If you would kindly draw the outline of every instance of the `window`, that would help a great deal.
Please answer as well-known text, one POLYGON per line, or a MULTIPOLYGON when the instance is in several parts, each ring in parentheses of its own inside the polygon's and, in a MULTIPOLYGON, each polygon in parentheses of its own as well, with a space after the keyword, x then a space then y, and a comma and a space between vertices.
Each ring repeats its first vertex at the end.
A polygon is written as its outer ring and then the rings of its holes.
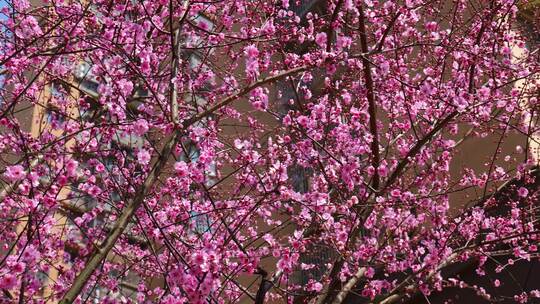
MULTIPOLYGON (((277 83, 281 91, 279 96, 274 100, 276 101, 275 108, 280 114, 285 115, 291 110, 295 109, 295 105, 297 104, 297 96, 290 80, 284 80, 277 83), (294 102, 291 105, 291 99, 294 102)), ((299 98, 302 96, 298 96, 299 98)))
POLYGON ((304 264, 308 266, 306 270, 299 267, 294 273, 292 280, 293 284, 305 285, 312 279, 319 282, 323 277, 325 273, 329 270, 326 265, 329 263, 333 263, 338 256, 334 249, 329 246, 322 244, 311 244, 304 253, 300 255, 299 264, 304 264))
POLYGON ((295 165, 288 168, 288 174, 290 178, 294 191, 301 193, 306 193, 309 189, 309 170, 303 167, 298 165, 295 165))
POLYGON ((198 28, 195 33, 186 37, 185 40, 186 45, 191 48, 195 48, 204 46, 204 37, 208 35, 204 31, 213 31, 214 27, 214 23, 207 17, 203 15, 199 14, 194 18, 190 21, 198 28))
POLYGON ((289 9, 295 12, 298 16, 302 18, 309 12, 317 12, 321 9, 324 4, 324 1, 318 0, 290 0, 290 5, 289 9))
POLYGON ((209 218, 207 215, 203 214, 199 214, 196 212, 192 211, 191 214, 192 220, 192 224, 193 222, 195 232, 199 234, 202 234, 211 230, 210 227, 210 223, 209 218))
MULTIPOLYGON (((190 142, 188 142, 183 144, 183 145, 187 153, 182 153, 178 158, 182 161, 187 162, 185 163, 197 162, 200 156, 200 151, 198 147, 190 142)), ((208 167, 205 172, 206 176, 206 186, 211 187, 215 182, 214 178, 217 176, 217 170, 216 165, 213 161, 208 167)))
POLYGON ((91 65, 89 62, 82 62, 76 67, 73 73, 75 78, 79 80, 79 89, 90 95, 95 97, 98 96, 98 92, 99 82, 95 76, 92 72, 91 65))
MULTIPOLYGON (((80 214, 70 213, 67 215, 66 228, 65 226, 66 232, 66 238, 69 243, 68 246, 72 247, 74 252, 78 252, 78 249, 86 246, 87 241, 85 236, 81 228, 75 222, 75 220, 80 214)), ((93 226, 94 223, 92 223, 88 226, 93 226)))
POLYGON ((5 78, 3 75, 0 75, 0 107, 5 104, 4 90, 5 78))
POLYGON ((61 113, 60 110, 57 109, 53 107, 50 107, 46 109, 46 120, 49 125, 54 129, 58 129, 62 127, 65 121, 65 114, 61 113))
POLYGON ((69 92, 69 88, 66 86, 57 81, 51 83, 50 90, 51 88, 51 97, 54 99, 60 99, 65 97, 69 92))
POLYGON ((139 148, 143 147, 144 142, 145 140, 143 137, 122 131, 117 131, 114 137, 114 140, 120 148, 124 147, 130 149, 139 148))
MULTIPOLYGON (((109 278, 118 278, 119 280, 117 291, 113 291, 104 286, 99 285, 83 294, 82 297, 83 301, 87 301, 89 303, 103 303, 105 298, 111 300, 115 300, 114 303, 133 303, 136 301, 137 287, 136 283, 140 280, 138 276, 129 272, 125 274, 113 268, 108 274, 109 278)), ((113 301, 108 301, 109 303, 113 301)))
POLYGON ((82 80, 79 85, 79 88, 86 93, 91 94, 89 95, 95 96, 99 95, 98 92, 99 83, 95 81, 84 79, 86 80, 82 80))
POLYGON ((85 121, 92 121, 96 119, 97 118, 97 114, 100 107, 99 103, 92 97, 83 94, 82 99, 78 104, 79 106, 78 110, 79 110, 79 118, 85 121))
POLYGON ((197 78, 203 81, 204 85, 199 91, 203 92, 204 91, 210 91, 213 83, 215 82, 215 78, 213 73, 211 69, 208 65, 204 63, 200 56, 196 52, 192 52, 189 56, 189 66, 191 71, 191 75, 193 78, 197 78))
POLYGON ((74 75, 77 79, 83 79, 88 77, 92 75, 91 72, 91 67, 89 63, 87 62, 83 62, 80 64, 75 68, 74 75))
POLYGON ((86 193, 78 189, 78 184, 72 184, 70 187, 70 192, 68 195, 69 200, 69 204, 78 210, 88 211, 94 208, 97 204, 97 200, 92 197, 86 193))

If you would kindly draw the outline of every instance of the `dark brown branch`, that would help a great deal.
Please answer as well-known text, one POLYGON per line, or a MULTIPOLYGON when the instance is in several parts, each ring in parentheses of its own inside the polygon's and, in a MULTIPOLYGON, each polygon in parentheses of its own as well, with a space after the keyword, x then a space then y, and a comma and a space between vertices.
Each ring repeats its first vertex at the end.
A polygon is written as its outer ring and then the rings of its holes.
MULTIPOLYGON (((375 102, 373 78, 372 77, 369 60, 362 56, 363 69, 367 93, 368 106, 370 131, 373 138, 371 143, 372 165, 375 168, 372 185, 375 190, 379 190, 380 178, 377 168, 378 169, 380 163, 379 144, 377 126, 377 110, 375 102)), ((365 23, 365 18, 363 9, 360 5, 359 10, 359 26, 360 36, 361 52, 366 53, 369 51, 367 43, 367 39, 365 23)))
POLYGON ((381 52, 385 41, 388 34, 389 34, 395 23, 401 14, 401 12, 398 12, 391 20, 382 36, 379 41, 375 47, 369 54, 381 52))
POLYGON ((263 304, 266 294, 271 288, 273 285, 272 281, 267 280, 268 273, 263 269, 259 267, 258 266, 255 273, 261 275, 261 282, 254 301, 254 304, 263 304))
POLYGON ((331 51, 332 43, 332 41, 334 37, 334 29, 333 31, 335 20, 336 22, 340 9, 344 2, 344 0, 339 0, 334 10, 329 23, 328 26, 327 32, 327 36, 326 51, 329 52, 331 51))

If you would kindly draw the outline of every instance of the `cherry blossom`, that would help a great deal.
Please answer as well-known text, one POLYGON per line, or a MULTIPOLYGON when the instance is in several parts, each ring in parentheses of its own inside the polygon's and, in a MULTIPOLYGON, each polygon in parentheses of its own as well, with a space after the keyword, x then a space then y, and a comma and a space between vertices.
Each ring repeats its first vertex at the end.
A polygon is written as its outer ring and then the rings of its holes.
POLYGON ((335 0, 321 1, 119 1, 100 0, 85 2, 11 0, 0 11, 0 123, 1 213, 0 302, 119 303, 399 303, 417 297, 444 302, 447 290, 471 293, 486 301, 532 302, 539 297, 538 286, 517 286, 504 272, 538 263, 539 209, 538 128, 539 51, 531 35, 537 27, 524 4, 503 0, 487 2, 406 0, 400 1, 335 0), (463 269, 472 280, 453 269, 463 269))
POLYGON ((151 157, 150 152, 144 149, 142 149, 137 152, 137 159, 139 163, 143 165, 147 165, 150 161, 151 157))
POLYGON ((17 181, 23 179, 25 175, 24 168, 23 166, 19 165, 13 165, 15 166, 11 166, 7 167, 5 172, 4 175, 7 178, 11 181, 17 181))

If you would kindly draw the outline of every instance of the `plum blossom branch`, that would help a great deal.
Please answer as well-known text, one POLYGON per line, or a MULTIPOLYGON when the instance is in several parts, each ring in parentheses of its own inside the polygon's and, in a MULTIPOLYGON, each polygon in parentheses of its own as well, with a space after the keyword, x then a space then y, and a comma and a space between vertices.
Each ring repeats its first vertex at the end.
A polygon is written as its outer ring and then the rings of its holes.
MULTIPOLYGON (((178 129, 165 143, 144 182, 135 196, 122 211, 110 232, 102 243, 98 247, 95 254, 88 260, 84 268, 79 274, 73 282, 70 288, 60 301, 61 304, 68 303, 72 303, 84 287, 96 269, 103 261, 114 246, 119 238, 124 232, 129 222, 141 204, 143 203, 166 163, 173 149, 181 139, 182 132, 178 129)), ((270 76, 254 83, 234 94, 224 99, 205 111, 192 117, 182 124, 183 131, 188 128, 200 120, 228 105, 235 100, 256 88, 269 83, 305 70, 309 67, 301 66, 278 74, 274 76, 270 76)))

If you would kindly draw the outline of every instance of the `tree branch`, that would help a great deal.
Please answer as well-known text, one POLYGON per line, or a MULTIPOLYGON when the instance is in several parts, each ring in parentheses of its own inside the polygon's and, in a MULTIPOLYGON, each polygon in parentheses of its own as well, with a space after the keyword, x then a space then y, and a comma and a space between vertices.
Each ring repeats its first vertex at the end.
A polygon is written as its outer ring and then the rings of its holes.
POLYGON ((182 23, 187 15, 189 7, 189 1, 184 1, 183 6, 183 12, 182 16, 180 20, 180 24, 177 26, 176 30, 172 31, 173 26, 173 22, 172 18, 173 10, 172 0, 169 2, 170 16, 171 38, 172 59, 171 66, 171 86, 172 86, 170 99, 171 103, 170 105, 171 109, 171 120, 174 124, 178 124, 178 84, 177 79, 178 71, 178 67, 180 59, 180 31, 182 23))
POLYGON ((181 129, 177 129, 171 137, 166 142, 147 177, 139 190, 135 196, 124 209, 104 241, 94 253, 87 263, 85 267, 74 280, 70 288, 59 302, 61 304, 72 303, 77 297, 91 277, 94 272, 106 257, 126 228, 129 222, 146 197, 156 181, 167 161, 173 149, 180 139, 183 132, 195 123, 213 113, 228 105, 240 97, 248 93, 252 90, 260 86, 308 69, 308 66, 301 66, 263 79, 245 87, 237 93, 233 94, 219 102, 205 111, 192 117, 184 122, 181 129))
POLYGON ((359 280, 364 276, 366 270, 365 266, 358 269, 358 270, 352 278, 348 281, 342 289, 336 296, 332 304, 340 304, 344 301, 346 297, 359 280))
POLYGON ((330 23, 328 24, 327 35, 326 52, 330 52, 331 50, 332 44, 332 40, 334 36, 333 24, 337 19, 339 12, 340 9, 344 2, 344 0, 339 0, 335 8, 331 17, 330 23))
MULTIPOLYGON (((362 57, 363 69, 367 93, 368 106, 370 131, 373 138, 371 143, 372 165, 375 169, 373 179, 373 188, 378 190, 380 183, 380 177, 377 169, 378 169, 380 163, 379 144, 377 126, 377 111, 374 94, 374 86, 369 61, 366 57, 362 57)), ((359 6, 359 25, 360 37, 361 53, 368 53, 369 49, 368 50, 365 22, 365 18, 362 6, 359 6)))

